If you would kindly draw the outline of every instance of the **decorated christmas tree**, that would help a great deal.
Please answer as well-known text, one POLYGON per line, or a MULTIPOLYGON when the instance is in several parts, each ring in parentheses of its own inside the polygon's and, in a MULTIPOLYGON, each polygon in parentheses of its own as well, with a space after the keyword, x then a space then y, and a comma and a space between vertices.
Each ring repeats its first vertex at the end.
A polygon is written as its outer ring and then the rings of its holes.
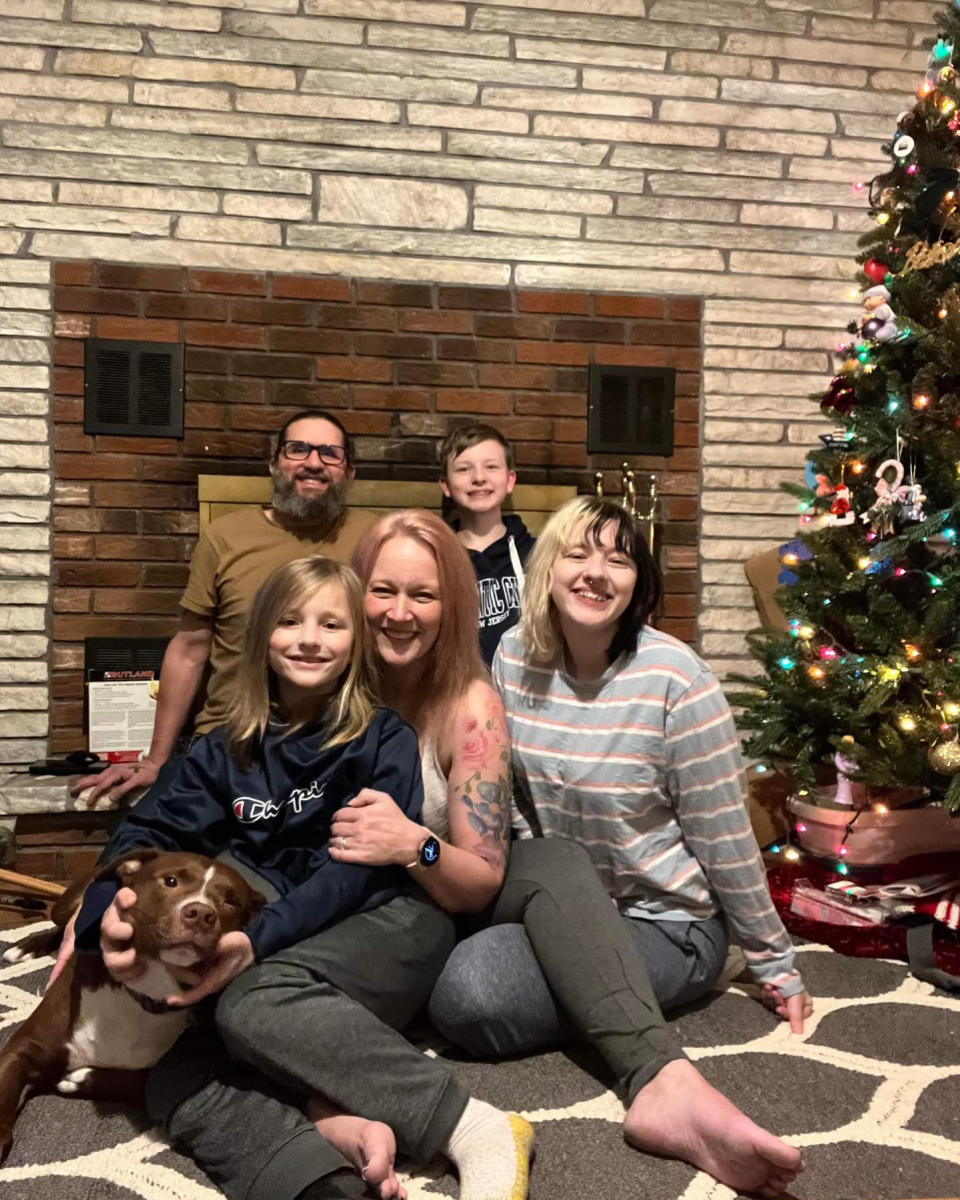
POLYGON ((859 240, 862 313, 841 344, 839 369, 818 403, 836 427, 808 457, 804 485, 784 485, 798 500, 800 527, 796 539, 782 546, 778 602, 789 620, 788 634, 752 634, 751 646, 765 673, 733 700, 742 710, 738 723, 750 733, 744 748, 755 760, 787 769, 799 788, 812 790, 824 767, 837 766, 841 788, 850 780, 876 788, 907 787, 953 811, 960 810, 960 324, 960 76, 954 64, 955 45, 960 62, 960 6, 938 13, 939 33, 914 107, 900 114, 888 146, 892 167, 864 188, 876 227, 859 240))

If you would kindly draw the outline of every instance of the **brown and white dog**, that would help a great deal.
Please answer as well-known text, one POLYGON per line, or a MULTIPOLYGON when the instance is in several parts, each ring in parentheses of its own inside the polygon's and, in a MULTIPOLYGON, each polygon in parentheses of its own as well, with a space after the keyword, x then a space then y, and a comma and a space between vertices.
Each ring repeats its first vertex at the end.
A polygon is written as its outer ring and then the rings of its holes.
MULTIPOLYGON (((136 1101, 140 1098, 146 1073, 174 1043, 190 1020, 190 1009, 168 1008, 164 999, 197 980, 197 971, 213 958, 221 934, 242 929, 265 902, 233 868, 195 854, 139 849, 99 869, 93 879, 116 878, 121 886, 132 888, 138 898, 126 917, 134 929, 132 944, 148 970, 130 986, 114 982, 98 954, 73 955, 35 1010, 0 1051, 0 1164, 9 1152, 16 1117, 28 1095, 46 1090, 77 1096, 136 1101)), ((72 885, 54 904, 52 917, 59 928, 35 935, 5 952, 7 962, 53 953, 91 878, 72 885)))

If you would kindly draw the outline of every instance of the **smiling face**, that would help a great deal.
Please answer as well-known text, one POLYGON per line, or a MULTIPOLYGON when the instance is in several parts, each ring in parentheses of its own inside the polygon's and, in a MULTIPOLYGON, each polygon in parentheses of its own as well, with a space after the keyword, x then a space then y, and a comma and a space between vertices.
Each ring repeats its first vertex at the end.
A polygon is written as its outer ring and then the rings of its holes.
POLYGON ((373 634, 376 653, 382 664, 389 668, 409 666, 423 659, 435 645, 441 627, 442 611, 437 563, 430 549, 413 538, 399 534, 383 543, 371 572, 364 600, 366 618, 373 634))
POLYGON ((516 480, 516 473, 508 467, 504 447, 495 440, 489 439, 470 447, 447 461, 444 475, 441 479, 441 488, 457 507, 479 515, 500 507, 504 500, 513 490, 516 480))
POLYGON ((616 547, 616 525, 609 522, 600 529, 595 541, 587 536, 586 529, 558 554, 551 569, 550 594, 565 638, 578 632, 612 632, 631 600, 637 578, 637 568, 632 558, 616 547))
MULTIPOLYGON (((354 469, 345 462, 337 464, 322 461, 314 448, 306 459, 290 459, 281 450, 269 464, 275 492, 272 506, 285 515, 301 520, 323 520, 339 516, 345 502, 346 490, 354 475, 354 469)), ((344 446, 343 432, 325 418, 303 418, 289 424, 284 434, 284 442, 299 441, 314 445, 344 446)))
POLYGON ((341 677, 350 665, 354 631, 347 599, 341 586, 335 583, 327 583, 292 605, 282 614, 269 639, 268 662, 276 680, 279 700, 287 710, 299 710, 307 700, 325 698, 335 690, 341 677))

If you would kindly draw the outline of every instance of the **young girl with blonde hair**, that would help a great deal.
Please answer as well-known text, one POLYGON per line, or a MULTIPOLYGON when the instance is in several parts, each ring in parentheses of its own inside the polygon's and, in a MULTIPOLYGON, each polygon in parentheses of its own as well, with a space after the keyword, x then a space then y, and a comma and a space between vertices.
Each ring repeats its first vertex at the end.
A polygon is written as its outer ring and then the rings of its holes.
MULTIPOLYGON (((463 1200, 523 1200, 530 1129, 525 1121, 472 1099, 438 1063, 417 1051, 397 1032, 425 1002, 453 943, 449 919, 411 885, 401 866, 343 864, 331 852, 331 825, 348 802, 363 807, 384 793, 410 822, 420 819, 422 792, 416 734, 395 712, 376 706, 361 586, 351 569, 323 558, 291 562, 275 571, 256 595, 247 630, 244 667, 226 725, 197 740, 184 757, 171 763, 109 841, 104 860, 147 845, 226 857, 268 900, 244 930, 222 936, 214 965, 190 991, 165 999, 171 1007, 196 1003, 226 987, 215 1010, 217 1027, 234 1063, 232 1068, 208 1028, 184 1036, 153 1070, 147 1088, 148 1109, 174 1139, 182 1142, 229 1196, 253 1200, 325 1200, 366 1194, 351 1167, 361 1168, 382 1199, 405 1195, 393 1171, 394 1132, 401 1150, 420 1162, 444 1151, 459 1170, 463 1200), (316 1123, 280 1099, 283 1093, 305 1106, 316 1123)), ((101 950, 115 980, 126 984, 140 971, 124 912, 137 897, 102 882, 88 889, 77 925, 77 947, 101 950)))

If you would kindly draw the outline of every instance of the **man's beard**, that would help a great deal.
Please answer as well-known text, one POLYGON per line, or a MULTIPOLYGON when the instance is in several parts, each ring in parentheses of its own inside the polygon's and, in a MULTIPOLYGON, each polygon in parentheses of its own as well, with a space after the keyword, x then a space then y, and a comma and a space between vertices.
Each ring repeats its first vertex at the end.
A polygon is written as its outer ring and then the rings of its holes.
POLYGON ((346 507, 348 480, 344 477, 335 480, 326 474, 327 487, 323 492, 315 495, 304 495, 298 491, 296 479, 289 479, 272 466, 271 471, 274 487, 272 506, 275 511, 292 521, 332 527, 341 517, 346 507))

